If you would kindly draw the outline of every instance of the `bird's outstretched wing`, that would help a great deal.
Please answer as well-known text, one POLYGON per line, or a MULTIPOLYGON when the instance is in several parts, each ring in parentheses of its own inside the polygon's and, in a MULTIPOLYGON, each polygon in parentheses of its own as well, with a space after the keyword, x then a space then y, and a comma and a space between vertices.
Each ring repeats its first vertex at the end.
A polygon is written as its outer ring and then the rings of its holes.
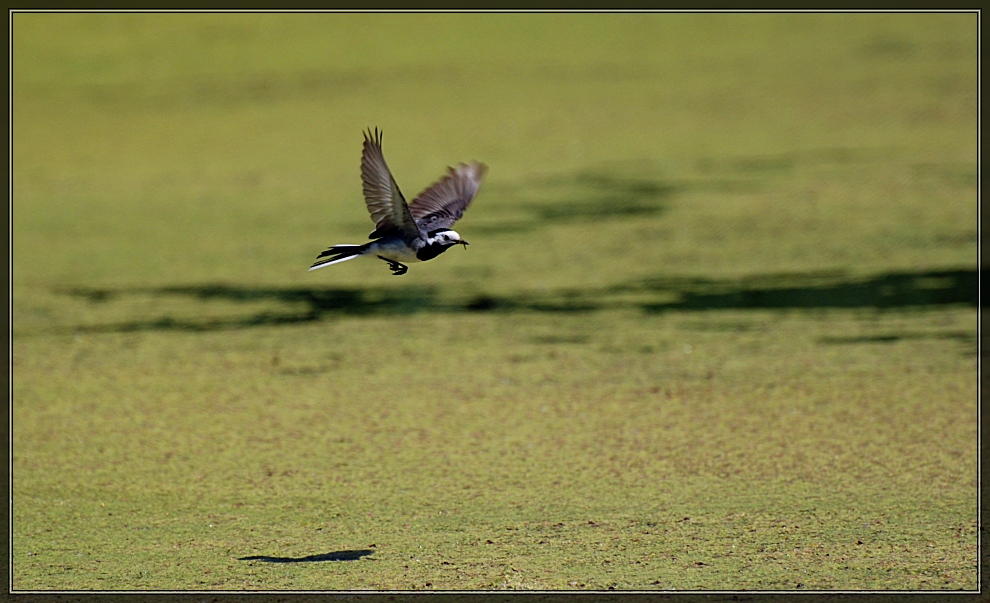
POLYGON ((448 173, 417 196, 409 206, 409 211, 422 232, 429 232, 438 229, 450 228, 461 216, 477 193, 481 180, 487 169, 486 165, 476 162, 468 164, 461 163, 455 168, 448 168, 448 173))
POLYGON ((368 210, 377 227, 368 237, 373 239, 389 235, 399 235, 407 238, 421 236, 421 232, 411 214, 406 202, 392 176, 383 156, 381 144, 383 134, 376 128, 373 134, 370 129, 364 133, 364 141, 361 167, 363 186, 363 192, 368 210))

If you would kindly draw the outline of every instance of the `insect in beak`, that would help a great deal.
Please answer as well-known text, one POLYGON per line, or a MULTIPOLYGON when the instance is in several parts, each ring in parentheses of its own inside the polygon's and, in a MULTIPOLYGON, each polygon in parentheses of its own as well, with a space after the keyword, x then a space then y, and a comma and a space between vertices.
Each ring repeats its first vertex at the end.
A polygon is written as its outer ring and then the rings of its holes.
POLYGON ((466 240, 462 240, 458 242, 460 243, 464 246, 465 250, 466 248, 469 244, 466 240))

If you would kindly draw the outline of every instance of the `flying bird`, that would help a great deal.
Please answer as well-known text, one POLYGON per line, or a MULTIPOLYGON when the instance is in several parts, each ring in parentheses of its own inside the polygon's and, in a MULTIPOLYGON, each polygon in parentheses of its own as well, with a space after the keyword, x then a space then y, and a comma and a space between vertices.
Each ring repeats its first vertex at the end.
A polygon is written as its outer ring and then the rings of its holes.
POLYGON ((322 252, 309 270, 313 270, 364 256, 376 257, 386 262, 395 276, 405 274, 409 268, 402 262, 409 263, 433 259, 455 245, 467 246, 468 242, 450 228, 462 215, 477 193, 487 167, 479 162, 461 163, 448 169, 448 173, 417 196, 411 203, 407 204, 389 170, 382 153, 382 134, 377 129, 365 131, 361 169, 364 195, 367 208, 376 226, 369 236, 372 241, 361 245, 335 245, 322 252))

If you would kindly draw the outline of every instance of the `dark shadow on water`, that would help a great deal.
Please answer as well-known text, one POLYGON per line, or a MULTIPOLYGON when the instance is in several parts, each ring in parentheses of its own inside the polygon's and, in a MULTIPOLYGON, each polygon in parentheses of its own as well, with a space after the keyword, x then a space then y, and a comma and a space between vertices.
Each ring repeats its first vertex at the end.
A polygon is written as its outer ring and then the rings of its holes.
POLYGON ((291 557, 253 556, 242 557, 237 560, 244 561, 261 561, 269 563, 298 563, 321 562, 346 561, 354 561, 366 556, 372 555, 374 551, 365 549, 363 550, 344 550, 295 558, 291 557))
POLYGON ((667 202, 672 196, 681 191, 680 187, 669 181, 653 176, 621 176, 601 171, 584 170, 567 177, 554 178, 532 183, 529 188, 535 189, 538 195, 548 197, 550 202, 528 202, 523 205, 537 221, 558 223, 586 221, 598 221, 658 214, 665 210, 667 202))
POLYGON ((112 324, 71 327, 73 332, 127 332, 151 330, 204 331, 298 324, 341 317, 364 316, 394 316, 428 313, 511 312, 578 313, 630 307, 648 313, 734 309, 769 309, 773 310, 847 308, 896 309, 956 305, 977 306, 978 275, 975 269, 886 273, 869 277, 854 277, 837 273, 803 274, 774 274, 723 280, 661 276, 607 288, 570 289, 544 292, 520 292, 508 295, 478 294, 464 297, 442 296, 439 288, 419 286, 346 288, 254 287, 220 284, 140 289, 74 289, 61 292, 99 304, 107 304, 126 295, 177 296, 203 301, 218 300, 233 302, 275 302, 286 307, 236 317, 208 319, 190 319, 165 316, 112 324), (634 293, 637 301, 629 301, 629 293, 634 293))
POLYGON ((493 236, 511 235, 556 225, 591 222, 595 223, 660 215, 665 211, 671 198, 687 189, 684 185, 663 176, 658 166, 637 166, 633 174, 627 168, 615 170, 608 166, 553 175, 534 177, 516 184, 502 183, 490 193, 501 198, 496 220, 473 225, 472 231, 493 236))
POLYGON ((195 320, 167 317, 118 323, 114 325, 83 327, 76 330, 126 332, 153 330, 207 331, 296 324, 316 321, 331 316, 380 316, 408 314, 438 309, 435 288, 414 286, 406 288, 369 287, 365 288, 247 287, 223 284, 119 290, 75 288, 65 292, 71 295, 84 298, 95 303, 108 302, 126 295, 150 295, 154 297, 180 296, 204 301, 219 300, 248 303, 253 302, 273 301, 289 306, 281 311, 264 311, 244 317, 195 320))
POLYGON ((914 332, 889 333, 863 336, 847 336, 825 337, 818 339, 819 343, 830 344, 882 343, 892 343, 904 340, 943 339, 955 340, 967 344, 976 344, 977 332, 955 332, 934 332, 930 333, 914 332))
POLYGON ((883 308, 916 307, 958 304, 976 306, 978 299, 978 276, 976 270, 951 270, 947 271, 901 272, 884 274, 865 279, 848 279, 811 275, 779 275, 775 277, 757 277, 730 282, 699 279, 678 284, 661 281, 644 284, 645 288, 660 291, 673 289, 680 294, 678 299, 668 302, 642 305, 646 312, 660 312, 674 310, 747 309, 836 308, 883 308))
MULTIPOLYGON (((673 199, 682 194, 691 192, 717 196, 758 193, 778 186, 800 167, 818 167, 847 168, 851 165, 869 165, 890 158, 895 149, 874 147, 826 147, 782 154, 701 157, 690 170, 678 169, 675 174, 665 163, 646 160, 609 162, 590 165, 575 170, 527 177, 516 182, 501 182, 486 185, 487 194, 498 198, 498 204, 485 207, 489 219, 472 224, 471 231, 488 236, 512 236, 562 224, 588 223, 601 224, 619 220, 662 218, 673 199)), ((919 176, 932 177, 970 187, 975 186, 977 170, 975 164, 931 163, 919 166, 919 176)))

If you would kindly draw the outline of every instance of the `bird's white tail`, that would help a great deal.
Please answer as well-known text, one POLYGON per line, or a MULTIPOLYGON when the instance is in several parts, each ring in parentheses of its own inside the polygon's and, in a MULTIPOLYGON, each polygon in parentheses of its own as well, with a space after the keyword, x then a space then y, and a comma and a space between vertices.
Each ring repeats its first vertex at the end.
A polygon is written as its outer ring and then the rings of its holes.
POLYGON ((309 269, 310 271, 335 264, 354 259, 362 255, 367 245, 336 245, 321 253, 318 257, 318 261, 313 264, 309 269))

